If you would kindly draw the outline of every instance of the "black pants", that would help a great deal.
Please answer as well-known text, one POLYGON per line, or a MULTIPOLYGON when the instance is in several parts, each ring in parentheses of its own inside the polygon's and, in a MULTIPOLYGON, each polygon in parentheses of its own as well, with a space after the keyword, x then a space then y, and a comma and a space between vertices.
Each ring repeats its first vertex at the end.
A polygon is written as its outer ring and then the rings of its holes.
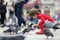
POLYGON ((1 12, 0 14, 0 25, 1 23, 1 12))
POLYGON ((1 15, 1 24, 4 24, 4 21, 6 17, 6 13, 0 13, 1 15))
POLYGON ((19 18, 18 19, 18 24, 20 27, 23 22, 24 27, 26 25, 26 21, 21 17, 19 18))

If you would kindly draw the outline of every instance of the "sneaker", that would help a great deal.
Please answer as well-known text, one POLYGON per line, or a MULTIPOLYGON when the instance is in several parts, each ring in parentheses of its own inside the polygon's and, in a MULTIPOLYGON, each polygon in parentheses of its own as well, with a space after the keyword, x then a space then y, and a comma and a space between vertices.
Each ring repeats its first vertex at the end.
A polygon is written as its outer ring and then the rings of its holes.
POLYGON ((42 31, 38 31, 40 32, 36 32, 36 34, 44 34, 44 32, 42 31))
POLYGON ((2 29, 5 25, 3 24, 1 24, 2 29))

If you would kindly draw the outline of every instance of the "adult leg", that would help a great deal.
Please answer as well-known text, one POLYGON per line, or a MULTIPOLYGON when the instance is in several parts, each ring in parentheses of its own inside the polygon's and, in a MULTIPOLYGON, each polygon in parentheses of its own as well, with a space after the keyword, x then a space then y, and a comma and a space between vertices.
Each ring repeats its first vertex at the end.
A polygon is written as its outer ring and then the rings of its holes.
POLYGON ((1 24, 5 25, 4 24, 4 21, 6 17, 6 13, 1 13, 1 24))
POLYGON ((3 13, 1 13, 1 25, 2 23, 1 27, 5 27, 4 26, 5 14, 3 13))
POLYGON ((1 24, 1 11, 0 13, 0 26, 1 24))
POLYGON ((24 26, 26 26, 26 22, 22 17, 22 22, 24 26))
POLYGON ((22 22, 20 18, 18 18, 18 24, 20 28, 21 26, 21 24, 22 22))

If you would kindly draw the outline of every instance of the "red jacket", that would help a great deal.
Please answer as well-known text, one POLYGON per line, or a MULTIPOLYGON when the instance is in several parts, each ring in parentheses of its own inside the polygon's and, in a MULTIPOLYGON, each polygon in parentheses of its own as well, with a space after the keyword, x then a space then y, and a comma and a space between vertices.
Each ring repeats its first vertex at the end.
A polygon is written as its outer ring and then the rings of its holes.
POLYGON ((38 14, 38 19, 41 19, 40 23, 38 25, 41 27, 45 27, 43 25, 45 21, 46 20, 47 20, 53 23, 54 21, 51 17, 45 14, 38 14))

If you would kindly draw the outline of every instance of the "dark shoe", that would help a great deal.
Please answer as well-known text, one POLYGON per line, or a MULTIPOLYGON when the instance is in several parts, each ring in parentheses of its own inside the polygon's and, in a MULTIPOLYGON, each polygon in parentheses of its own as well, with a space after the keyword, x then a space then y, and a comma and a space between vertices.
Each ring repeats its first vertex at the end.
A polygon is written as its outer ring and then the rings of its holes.
POLYGON ((1 27, 4 28, 4 24, 1 24, 1 27))

